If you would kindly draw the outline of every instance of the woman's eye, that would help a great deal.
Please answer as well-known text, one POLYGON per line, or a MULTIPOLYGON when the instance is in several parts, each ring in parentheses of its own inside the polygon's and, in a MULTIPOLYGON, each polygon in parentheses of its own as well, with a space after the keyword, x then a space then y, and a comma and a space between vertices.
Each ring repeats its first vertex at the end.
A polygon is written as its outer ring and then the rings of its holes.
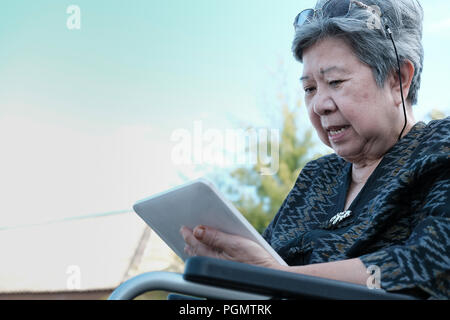
POLYGON ((335 81, 330 81, 329 84, 330 85, 334 87, 335 87, 342 83, 344 81, 342 80, 333 80, 335 81))
POLYGON ((315 87, 306 87, 305 89, 304 87, 305 94, 311 94, 314 89, 315 91, 315 87))

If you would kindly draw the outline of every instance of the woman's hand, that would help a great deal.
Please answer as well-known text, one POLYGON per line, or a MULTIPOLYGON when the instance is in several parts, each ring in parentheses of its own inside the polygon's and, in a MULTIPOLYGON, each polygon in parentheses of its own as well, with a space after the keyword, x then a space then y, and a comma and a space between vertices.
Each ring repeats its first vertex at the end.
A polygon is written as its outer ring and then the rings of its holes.
POLYGON ((300 266, 281 266, 268 252, 255 242, 239 236, 224 233, 210 227, 202 226, 197 226, 193 231, 186 227, 181 227, 180 232, 186 243, 185 252, 191 256, 206 256, 261 266, 274 269, 314 276, 366 285, 369 275, 364 265, 359 258, 300 266))
POLYGON ((185 252, 191 256, 205 256, 228 260, 278 269, 282 266, 264 249, 259 245, 253 241, 239 236, 224 233, 210 227, 204 226, 196 226, 193 231, 184 226, 179 230, 186 243, 185 252))

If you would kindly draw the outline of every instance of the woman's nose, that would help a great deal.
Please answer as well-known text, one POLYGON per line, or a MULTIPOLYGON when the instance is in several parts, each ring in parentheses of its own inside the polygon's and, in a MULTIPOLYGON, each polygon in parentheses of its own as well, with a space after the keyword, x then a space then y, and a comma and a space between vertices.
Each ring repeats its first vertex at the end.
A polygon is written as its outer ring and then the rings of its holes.
POLYGON ((336 105, 333 99, 329 95, 325 93, 321 93, 317 92, 317 93, 314 98, 315 98, 313 102, 313 109, 316 114, 320 116, 326 115, 331 113, 335 111, 336 109, 336 105))

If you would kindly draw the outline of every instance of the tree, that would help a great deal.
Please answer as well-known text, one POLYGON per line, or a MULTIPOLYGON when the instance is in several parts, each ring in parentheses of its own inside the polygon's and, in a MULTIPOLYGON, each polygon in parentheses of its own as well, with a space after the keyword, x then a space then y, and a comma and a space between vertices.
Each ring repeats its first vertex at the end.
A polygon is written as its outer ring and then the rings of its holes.
POLYGON ((444 112, 438 109, 434 108, 429 112, 429 116, 431 119, 432 120, 437 120, 445 118, 446 116, 444 112))
MULTIPOLYGON (((315 145, 312 139, 312 130, 309 129, 304 132, 301 138, 298 137, 298 127, 296 123, 296 117, 298 112, 298 108, 291 111, 286 104, 282 107, 283 121, 280 135, 279 148, 279 162, 278 171, 272 175, 260 175, 263 165, 258 157, 256 164, 250 167, 243 166, 231 171, 230 176, 235 183, 229 186, 226 192, 236 207, 260 233, 265 229, 276 213, 287 195, 292 188, 295 181, 304 165, 313 158, 320 156, 320 155, 311 156, 312 147, 315 145)), ((271 155, 271 150, 274 146, 268 141, 267 151, 271 155)))

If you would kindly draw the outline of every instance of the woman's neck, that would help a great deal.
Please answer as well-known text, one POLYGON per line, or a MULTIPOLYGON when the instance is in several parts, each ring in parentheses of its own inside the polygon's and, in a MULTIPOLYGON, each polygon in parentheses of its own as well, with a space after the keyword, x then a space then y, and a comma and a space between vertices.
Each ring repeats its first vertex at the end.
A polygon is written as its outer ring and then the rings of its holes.
POLYGON ((369 177, 373 172, 381 161, 383 159, 381 158, 374 160, 368 160, 364 162, 354 163, 352 165, 352 183, 357 184, 355 185, 365 184, 365 183, 369 177))
MULTIPOLYGON (((383 156, 376 156, 372 159, 362 159, 358 161, 352 163, 352 183, 356 185, 360 185, 360 184, 364 185, 367 180, 376 168, 383 158, 384 154, 383 156)), ((409 107, 408 117, 408 121, 404 131, 402 137, 409 133, 409 132, 416 123, 414 116, 409 107)))

